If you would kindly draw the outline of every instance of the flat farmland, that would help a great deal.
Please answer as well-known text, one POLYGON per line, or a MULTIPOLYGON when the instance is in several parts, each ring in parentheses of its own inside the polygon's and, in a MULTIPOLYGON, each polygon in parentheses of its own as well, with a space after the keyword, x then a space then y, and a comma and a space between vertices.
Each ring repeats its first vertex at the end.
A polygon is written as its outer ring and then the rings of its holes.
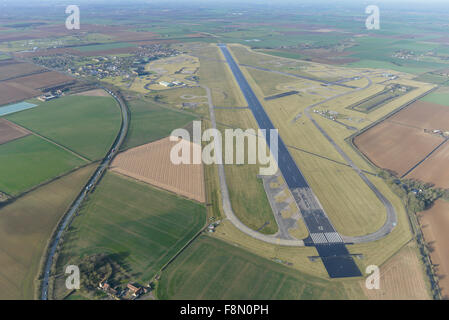
POLYGON ((105 90, 101 89, 94 89, 90 90, 84 91, 73 95, 88 96, 95 96, 108 97, 109 95, 105 90))
POLYGON ((224 299, 253 299, 257 300, 264 299, 268 300, 275 299, 295 299, 299 300, 364 298, 361 288, 357 288, 359 282, 350 280, 346 282, 330 281, 308 275, 255 255, 247 251, 220 240, 203 235, 178 256, 176 260, 163 272, 157 290, 157 296, 161 299, 217 300, 224 299))
POLYGON ((53 87, 64 84, 70 83, 75 81, 75 79, 55 71, 51 71, 47 72, 39 73, 36 74, 25 76, 8 81, 8 82, 12 82, 23 85, 28 88, 35 89, 41 89, 49 87, 53 87))
POLYGON ((430 246, 430 254, 432 262, 436 267, 437 274, 439 278, 439 284, 442 290, 442 294, 445 299, 449 299, 449 251, 447 247, 449 240, 449 203, 442 200, 437 200, 433 207, 428 210, 421 213, 420 216, 420 222, 426 243, 430 246))
POLYGON ((162 190, 156 189, 148 185, 114 173, 107 173, 73 222, 72 226, 66 236, 61 254, 57 264, 57 272, 64 272, 64 264, 76 262, 80 257, 99 253, 114 254, 123 258, 117 262, 127 269, 132 278, 130 281, 148 281, 202 228, 206 221, 206 210, 204 206, 192 201, 181 198, 162 190))
POLYGON ((191 164, 182 164, 176 165, 172 163, 170 156, 172 148, 179 142, 172 142, 168 137, 157 141, 130 149, 117 155, 111 165, 113 171, 153 185, 158 187, 195 200, 201 202, 205 202, 205 192, 203 166, 202 164, 194 164, 192 159, 195 152, 201 153, 201 147, 198 145, 185 140, 181 142, 190 152, 190 158, 191 164))
POLYGON ((0 65, 0 81, 2 81, 8 79, 14 78, 33 73, 46 71, 42 67, 32 64, 28 63, 12 62, 13 63, 4 64, 0 65))
POLYGON ((449 170, 447 170, 447 165, 449 162, 449 143, 447 142, 442 146, 434 153, 417 167, 406 176, 407 178, 411 178, 426 182, 433 183, 436 187, 448 189, 449 187, 449 170))
POLYGON ((25 136, 29 134, 31 133, 29 131, 14 124, 4 119, 0 118, 0 145, 5 143, 25 136))
POLYGON ((15 102, 20 101, 34 97, 39 96, 41 92, 24 86, 14 82, 0 82, 0 105, 4 105, 15 102))
POLYGON ((122 149, 126 149, 134 147, 160 139, 169 135, 174 129, 181 128, 197 118, 195 116, 160 106, 154 102, 146 100, 134 100, 129 103, 129 107, 131 115, 129 130, 124 143, 122 149))
POLYGON ((423 159, 440 144, 445 140, 442 137, 425 132, 423 130, 441 130, 445 131, 449 130, 449 108, 441 105, 426 102, 418 101, 371 128, 355 138, 354 143, 373 163, 379 167, 388 169, 401 176, 423 159))
POLYGON ((430 285, 424 271, 424 267, 421 262, 419 252, 415 244, 412 242, 408 244, 384 264, 380 268, 380 286, 379 290, 368 290, 365 285, 365 280, 361 281, 361 286, 367 296, 370 300, 427 300, 431 299, 430 292, 430 285))
POLYGON ((0 209, 0 241, 1 245, 0 256, 0 299, 33 299, 37 283, 34 279, 37 277, 40 261, 53 230, 60 219, 95 169, 95 165, 90 165, 32 191, 0 209))
POLYGON ((66 96, 61 98, 42 103, 39 106, 29 110, 7 116, 7 119, 43 136, 90 160, 102 159, 113 143, 120 128, 121 116, 119 108, 116 101, 111 97, 71 96, 66 96))
POLYGON ((33 135, 32 135, 9 142, 5 144, 0 145, 0 190, 11 195, 17 195, 41 183, 49 180, 82 165, 87 163, 86 162, 68 152, 53 144, 33 135))

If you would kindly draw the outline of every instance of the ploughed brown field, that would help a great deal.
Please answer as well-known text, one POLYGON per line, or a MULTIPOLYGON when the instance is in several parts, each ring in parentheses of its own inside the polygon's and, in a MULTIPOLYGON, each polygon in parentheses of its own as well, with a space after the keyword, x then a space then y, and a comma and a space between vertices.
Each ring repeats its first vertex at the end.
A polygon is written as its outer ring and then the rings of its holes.
POLYGON ((4 144, 5 143, 25 136, 31 133, 27 130, 19 126, 4 119, 0 118, 0 144, 4 144))
POLYGON ((35 97, 41 94, 41 92, 24 86, 14 82, 0 82, 0 105, 3 105, 15 102, 24 100, 30 98, 35 97))
MULTIPOLYGON (((0 79, 0 105, 3 105, 24 100, 27 99, 38 96, 43 93, 38 89, 45 89, 71 83, 75 81, 75 79, 60 73, 53 71, 40 72, 41 69, 36 69, 30 68, 28 72, 24 70, 22 65, 28 65, 28 64, 20 64, 5 65, 8 66, 15 66, 18 69, 10 68, 11 74, 19 75, 10 80, 2 81, 0 79), (34 74, 19 76, 25 72, 34 74)), ((0 66, 0 72, 2 70, 0 66)))
MULTIPOLYGON (((432 103, 417 101, 409 106, 361 134, 354 139, 354 143, 359 149, 364 154, 377 166, 384 169, 388 169, 394 172, 400 177, 415 165, 422 160, 440 144, 444 141, 443 137, 424 132, 424 129, 449 131, 449 108, 445 106, 432 103)), ((426 163, 427 160, 417 167, 418 168, 426 163)), ((433 171, 439 168, 432 168, 433 171)))
POLYGON ((11 61, 10 63, 0 65, 0 81, 7 80, 5 79, 10 79, 26 75, 32 74, 38 72, 42 72, 46 70, 44 68, 28 63, 23 63, 15 61, 11 61))
POLYGON ((101 89, 91 89, 93 90, 89 90, 77 93, 74 95, 87 96, 96 96, 109 97, 108 93, 105 90, 101 89))
POLYGON ((74 79, 70 77, 60 73, 53 71, 41 73, 20 77, 11 81, 29 88, 34 89, 41 89, 49 87, 53 87, 59 85, 67 83, 74 82, 74 79))
POLYGON ((366 288, 365 279, 361 283, 362 288, 368 299, 373 300, 429 300, 431 297, 425 279, 426 275, 423 271, 423 266, 420 261, 419 254, 414 243, 412 242, 405 246, 395 255, 383 265, 380 268, 380 286, 378 290, 374 289, 370 290, 366 288))
POLYGON ((449 299, 449 252, 448 248, 449 242, 449 202, 442 200, 437 200, 433 207, 425 211, 420 214, 420 221, 425 240, 431 247, 431 259, 433 264, 436 265, 437 273, 439 277, 439 284, 442 290, 442 295, 447 299, 449 299))
POLYGON ((3 105, 28 99, 43 94, 38 89, 44 89, 71 83, 75 81, 73 78, 57 72, 48 70, 32 64, 15 61, 11 61, 11 62, 0 64, 0 105, 3 105))
POLYGON ((449 140, 427 159, 409 174, 405 177, 410 178, 422 181, 433 183, 437 187, 443 188, 445 189, 449 188, 449 172, 448 168, 449 160, 449 140))
MULTIPOLYGON (((112 170, 119 173, 150 184, 200 202, 205 202, 205 192, 203 168, 203 164, 181 164, 177 165, 173 164, 170 158, 170 153, 172 148, 178 142, 171 142, 168 137, 163 139, 130 149, 117 155, 112 164, 112 170)), ((194 150, 200 149, 199 145, 184 141, 190 148, 192 156, 194 150)))

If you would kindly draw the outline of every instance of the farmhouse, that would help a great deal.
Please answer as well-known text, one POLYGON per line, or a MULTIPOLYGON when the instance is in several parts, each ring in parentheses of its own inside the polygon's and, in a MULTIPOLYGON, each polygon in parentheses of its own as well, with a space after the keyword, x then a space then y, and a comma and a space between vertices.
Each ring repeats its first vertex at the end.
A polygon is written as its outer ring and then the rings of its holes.
POLYGON ((38 97, 38 100, 46 102, 47 101, 49 101, 57 98, 59 96, 54 95, 50 93, 48 93, 38 97))
POLYGON ((130 283, 128 283, 127 287, 132 295, 135 297, 136 297, 144 293, 144 289, 141 287, 137 287, 130 283))

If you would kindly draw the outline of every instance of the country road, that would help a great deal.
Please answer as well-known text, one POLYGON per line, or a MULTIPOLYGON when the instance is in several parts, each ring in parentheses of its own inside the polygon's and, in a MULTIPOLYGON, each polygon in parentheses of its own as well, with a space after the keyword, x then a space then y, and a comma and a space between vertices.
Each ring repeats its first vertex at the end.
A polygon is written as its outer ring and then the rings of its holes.
POLYGON ((109 151, 87 183, 63 218, 58 227, 47 250, 47 258, 44 270, 44 276, 42 281, 41 300, 48 300, 48 288, 51 269, 54 262, 54 256, 59 243, 60 243, 62 236, 67 227, 71 222, 72 218, 86 198, 89 192, 95 188, 105 170, 108 166, 118 151, 125 138, 128 131, 128 124, 129 120, 127 104, 113 92, 104 87, 100 87, 109 93, 118 103, 121 110, 122 121, 120 131, 109 151))

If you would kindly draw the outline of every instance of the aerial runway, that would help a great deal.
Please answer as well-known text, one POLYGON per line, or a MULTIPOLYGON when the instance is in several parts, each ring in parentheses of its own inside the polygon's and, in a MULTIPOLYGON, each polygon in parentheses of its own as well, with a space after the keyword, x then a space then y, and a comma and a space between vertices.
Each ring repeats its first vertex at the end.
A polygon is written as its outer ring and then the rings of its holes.
MULTIPOLYGON (((361 273, 345 245, 341 236, 337 233, 305 178, 299 169, 288 150, 281 137, 279 137, 278 146, 278 166, 299 207, 310 235, 305 241, 306 244, 315 246, 322 261, 328 273, 331 278, 354 277, 361 276, 361 273)), ((270 119, 263 108, 225 44, 218 44, 255 118, 260 128, 268 130, 266 135, 268 146, 270 142, 268 133, 270 129, 275 129, 270 119)))

